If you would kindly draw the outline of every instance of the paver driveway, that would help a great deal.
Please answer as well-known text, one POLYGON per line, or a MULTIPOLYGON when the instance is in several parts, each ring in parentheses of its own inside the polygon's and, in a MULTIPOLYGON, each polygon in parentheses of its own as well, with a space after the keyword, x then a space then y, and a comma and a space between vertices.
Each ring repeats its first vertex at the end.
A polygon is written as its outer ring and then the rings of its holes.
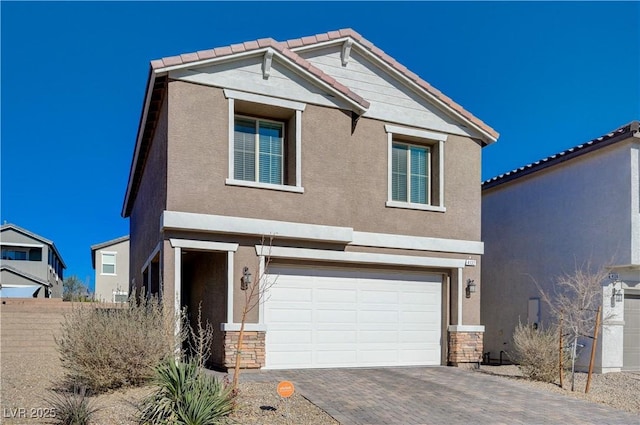
POLYGON ((408 368, 342 369, 316 369, 256 372, 241 374, 242 381, 270 381, 289 380, 293 382, 298 392, 331 415, 343 425, 360 424, 531 424, 640 424, 640 417, 636 415, 597 404, 532 388, 522 383, 466 370, 448 367, 414 367, 408 368))

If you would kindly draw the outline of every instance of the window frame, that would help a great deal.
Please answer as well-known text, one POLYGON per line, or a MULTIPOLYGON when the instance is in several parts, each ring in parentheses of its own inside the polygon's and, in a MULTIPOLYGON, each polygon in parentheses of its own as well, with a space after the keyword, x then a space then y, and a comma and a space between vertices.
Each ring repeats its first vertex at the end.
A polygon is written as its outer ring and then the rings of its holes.
MULTIPOLYGON (((438 212, 447 212, 444 203, 444 146, 447 139, 447 135, 424 130, 415 129, 389 125, 385 125, 385 130, 387 133, 387 175, 388 185, 386 207, 418 210, 438 212), (393 176, 392 172, 393 164, 392 160, 394 144, 400 144, 408 146, 424 147, 428 148, 429 156, 428 174, 427 178, 429 187, 427 191, 427 204, 410 202, 410 193, 408 192, 408 201, 399 201, 393 200, 393 189, 392 184, 393 176), (433 190, 432 186, 435 173, 434 167, 429 163, 433 161, 434 149, 437 145, 438 177, 438 199, 437 204, 432 204, 433 196, 433 190)), ((410 175, 410 168, 407 168, 408 175, 410 175)), ((410 186, 408 183, 407 188, 409 191, 410 186)))
MULTIPOLYGON (((280 125, 282 136, 280 142, 280 149, 282 153, 280 168, 280 180, 284 182, 285 154, 285 134, 286 122, 240 114, 235 114, 234 121, 234 133, 235 131, 235 123, 237 119, 255 122, 254 144, 254 180, 244 180, 235 178, 235 167, 234 170, 234 179, 238 181, 279 186, 285 186, 281 183, 277 184, 272 183, 260 182, 260 123, 275 124, 280 125)), ((234 160, 235 158, 235 134, 234 136, 234 160)))
MULTIPOLYGON (((233 90, 225 89, 224 93, 228 101, 228 126, 229 130, 228 141, 229 156, 228 171, 228 178, 224 181, 227 186, 239 186, 274 190, 299 193, 305 193, 302 184, 301 150, 302 140, 302 113, 307 105, 303 103, 233 90), (258 180, 252 181, 235 179, 234 163, 235 159, 235 149, 234 138, 236 117, 279 123, 283 125, 283 144, 284 142, 284 133, 287 127, 286 122, 276 119, 255 117, 242 113, 235 114, 235 99, 243 101, 277 107, 292 110, 295 115, 295 134, 289 136, 295 144, 295 158, 288 158, 295 161, 295 185, 263 183, 258 180)), ((283 174, 287 156, 287 152, 283 148, 283 174)), ((259 154, 257 145, 255 154, 259 154)), ((255 173, 259 173, 258 166, 255 173)))
POLYGON ((107 251, 101 251, 101 260, 100 267, 101 275, 112 276, 116 276, 117 274, 117 252, 107 251), (113 258, 113 273, 105 273, 104 270, 104 266, 105 264, 110 265, 112 265, 104 262, 105 255, 114 257, 113 258))

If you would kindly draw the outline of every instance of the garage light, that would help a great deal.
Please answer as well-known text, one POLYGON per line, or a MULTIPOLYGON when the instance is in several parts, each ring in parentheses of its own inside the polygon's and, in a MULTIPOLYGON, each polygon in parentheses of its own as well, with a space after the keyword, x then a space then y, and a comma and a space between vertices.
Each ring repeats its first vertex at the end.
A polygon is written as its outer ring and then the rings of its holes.
POLYGON ((621 303, 623 300, 623 296, 622 283, 620 280, 620 289, 615 289, 615 284, 618 282, 614 282, 614 285, 612 292, 612 304, 614 307, 616 303, 621 303))
POLYGON ((466 298, 470 298, 472 293, 475 293, 476 291, 476 285, 473 279, 468 279, 466 289, 466 298))
POLYGON ((247 290, 249 286, 251 283, 251 273, 249 272, 249 268, 245 266, 243 269, 243 275, 241 279, 241 290, 247 290))

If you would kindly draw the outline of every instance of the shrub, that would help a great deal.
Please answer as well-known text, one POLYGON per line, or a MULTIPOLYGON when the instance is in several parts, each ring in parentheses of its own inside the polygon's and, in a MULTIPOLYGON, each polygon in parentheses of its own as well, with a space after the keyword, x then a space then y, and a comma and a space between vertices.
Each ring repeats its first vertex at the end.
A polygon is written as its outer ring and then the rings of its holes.
POLYGON ((93 414, 98 410, 87 397, 85 388, 80 389, 75 386, 72 392, 54 393, 46 400, 56 413, 53 420, 53 424, 64 425, 88 425, 93 414))
POLYGON ((215 377, 204 373, 197 364, 197 359, 192 359, 186 362, 177 362, 172 359, 168 359, 155 368, 154 382, 159 388, 143 401, 140 410, 139 424, 167 424, 204 425, 215 424, 219 418, 228 414, 233 410, 234 402, 231 387, 225 382, 221 381, 215 377))
MULTIPOLYGON (((552 328, 548 329, 541 328, 537 329, 531 326, 519 323, 515 330, 513 337, 514 341, 515 352, 510 354, 525 376, 533 380, 554 383, 559 376, 558 355, 558 334, 557 329, 552 328)), ((565 358, 563 364, 568 365, 568 359, 565 358)), ((563 352, 566 358, 566 352, 563 352)))
POLYGON ((86 386, 96 392, 132 385, 139 385, 153 376, 153 368, 165 358, 174 355, 177 345, 182 341, 181 337, 176 338, 174 317, 164 313, 161 304, 157 298, 140 296, 138 303, 133 293, 128 304, 117 308, 106 308, 102 305, 80 305, 67 314, 61 328, 61 333, 56 342, 61 358, 62 366, 67 370, 67 378, 75 385, 86 386))

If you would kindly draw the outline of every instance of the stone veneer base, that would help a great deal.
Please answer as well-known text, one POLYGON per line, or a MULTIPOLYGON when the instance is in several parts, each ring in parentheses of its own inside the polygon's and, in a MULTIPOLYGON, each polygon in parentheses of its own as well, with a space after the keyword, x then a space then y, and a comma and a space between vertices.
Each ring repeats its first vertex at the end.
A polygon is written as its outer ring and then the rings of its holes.
MULTIPOLYGON (((244 331, 240 367, 243 369, 258 369, 264 367, 265 363, 265 331, 244 331)), ((235 367, 236 355, 236 349, 240 331, 224 331, 224 349, 225 353, 224 360, 224 367, 231 369, 235 367)))
POLYGON ((482 361, 483 349, 483 332, 450 331, 448 341, 448 362, 450 365, 457 366, 467 365, 471 363, 479 363, 482 361))

